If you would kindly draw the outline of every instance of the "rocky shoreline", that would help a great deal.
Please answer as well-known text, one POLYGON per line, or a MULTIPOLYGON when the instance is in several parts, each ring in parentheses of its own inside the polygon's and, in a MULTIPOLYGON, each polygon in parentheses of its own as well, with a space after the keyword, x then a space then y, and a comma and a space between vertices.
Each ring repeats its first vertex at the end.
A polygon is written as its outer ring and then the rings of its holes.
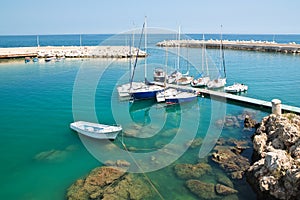
POLYGON ((284 199, 295 200, 300 198, 300 117, 294 114, 286 114, 278 116, 272 114, 272 115, 265 117, 256 131, 253 138, 254 154, 253 158, 254 162, 247 171, 247 179, 258 193, 260 199, 284 199))
MULTIPOLYGON (((251 164, 251 158, 243 155, 244 151, 252 148, 252 144, 249 139, 245 140, 230 139, 220 138, 217 143, 212 152, 206 159, 202 159, 195 163, 179 163, 168 166, 176 177, 185 183, 181 186, 188 189, 196 198, 205 199, 239 199, 239 191, 236 185, 246 180, 250 184, 257 194, 257 199, 281 199, 294 200, 299 199, 300 193, 300 116, 293 114, 276 115, 272 114, 264 118, 261 123, 256 123, 251 112, 245 112, 237 116, 226 116, 224 120, 225 128, 238 127, 240 124, 244 124, 244 131, 253 131, 256 129, 252 138, 253 142, 253 155, 251 164)), ((126 172, 126 168, 130 166, 130 163, 123 161, 107 161, 108 167, 100 167, 93 170, 86 178, 77 180, 68 190, 67 199, 75 200, 76 199, 155 199, 157 194, 149 182, 142 174, 130 174, 126 172)), ((201 146, 202 140, 198 138, 190 142, 190 149, 196 149, 201 146)), ((221 121, 216 121, 217 126, 221 121)))

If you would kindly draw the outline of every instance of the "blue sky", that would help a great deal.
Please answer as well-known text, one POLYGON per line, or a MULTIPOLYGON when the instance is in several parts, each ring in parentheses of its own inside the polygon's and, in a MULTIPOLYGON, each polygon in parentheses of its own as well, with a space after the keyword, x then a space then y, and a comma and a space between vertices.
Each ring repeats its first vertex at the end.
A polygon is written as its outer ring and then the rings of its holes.
POLYGON ((86 0, 79 1, 74 0, 1 0, 0 25, 1 23, 0 35, 47 34, 74 34, 97 33, 119 33, 133 28, 135 23, 135 27, 141 27, 146 14, 148 18, 148 27, 157 27, 175 30, 181 25, 183 33, 219 33, 220 29, 220 24, 223 24, 223 33, 230 33, 251 34, 255 33, 262 34, 300 34, 300 23, 298 22, 300 5, 300 0, 253 0, 249 1, 237 0, 188 0, 184 1, 172 0, 86 0))

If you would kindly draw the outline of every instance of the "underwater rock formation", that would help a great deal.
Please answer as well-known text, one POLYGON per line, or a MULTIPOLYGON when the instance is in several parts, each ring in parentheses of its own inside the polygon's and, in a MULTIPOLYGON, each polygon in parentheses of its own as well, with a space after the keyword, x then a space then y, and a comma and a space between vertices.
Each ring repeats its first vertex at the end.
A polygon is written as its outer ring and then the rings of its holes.
POLYGON ((244 149, 248 148, 247 143, 247 141, 246 141, 229 140, 224 143, 218 143, 223 145, 219 145, 215 146, 214 151, 215 151, 212 155, 212 160, 220 165, 220 167, 224 169, 233 179, 242 179, 243 177, 244 172, 249 168, 250 164, 249 160, 245 157, 241 156, 240 154, 244 149))
POLYGON ((179 164, 175 165, 175 168, 174 168, 177 175, 179 177, 183 179, 186 179, 199 178, 203 175, 207 173, 211 172, 212 169, 211 166, 205 163, 199 163, 194 165, 192 164, 179 164))
POLYGON ((98 167, 91 171, 89 175, 86 178, 78 180, 70 186, 67 192, 67 199, 72 200, 104 199, 126 200, 129 199, 143 199, 151 197, 153 194, 146 180, 137 174, 129 174, 120 168, 114 167, 98 167))

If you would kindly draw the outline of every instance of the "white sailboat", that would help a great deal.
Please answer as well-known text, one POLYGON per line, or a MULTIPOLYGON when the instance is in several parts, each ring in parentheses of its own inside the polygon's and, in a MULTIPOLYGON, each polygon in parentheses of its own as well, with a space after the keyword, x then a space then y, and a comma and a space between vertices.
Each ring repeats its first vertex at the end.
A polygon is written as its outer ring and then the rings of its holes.
MULTIPOLYGON (((144 66, 144 70, 145 86, 139 89, 135 90, 130 90, 129 94, 130 94, 133 100, 148 99, 154 98, 156 97, 156 93, 162 91, 163 89, 163 87, 156 85, 150 83, 147 79, 147 57, 145 57, 144 66)), ((147 17, 145 17, 145 20, 143 26, 144 34, 145 38, 144 43, 145 41, 145 52, 147 55, 147 17)), ((136 66, 135 64, 134 68, 136 66)), ((143 34, 143 31, 142 32, 143 34)))
POLYGON ((191 86, 194 87, 203 87, 207 86, 207 85, 210 80, 208 66, 208 62, 206 52, 205 40, 204 35, 203 33, 202 53, 202 71, 199 75, 199 76, 194 78, 191 83, 191 86), (205 71, 204 68, 204 64, 205 66, 205 71))
MULTIPOLYGON (((129 43, 129 74, 130 72, 129 79, 129 83, 123 84, 118 86, 117 89, 119 96, 122 99, 128 99, 131 97, 130 92, 136 90, 146 87, 146 84, 143 82, 133 82, 134 70, 133 72, 132 61, 133 54, 132 51, 132 47, 134 47, 134 31, 132 34, 132 42, 129 43)), ((138 50, 135 60, 136 63, 137 61, 138 55, 139 51, 138 50)), ((140 45, 139 48, 140 50, 140 45)), ((142 38, 142 35, 141 36, 142 38)))
MULTIPOLYGON (((170 97, 171 96, 176 95, 177 91, 176 89, 172 88, 166 88, 166 78, 164 81, 164 90, 160 91, 161 92, 156 93, 156 100, 158 103, 165 102, 166 97, 170 97)), ((166 46, 165 48, 165 72, 167 73, 168 57, 168 51, 166 46)))
POLYGON ((168 83, 171 84, 177 83, 177 80, 181 78, 183 76, 181 72, 179 72, 180 58, 180 32, 180 28, 179 26, 179 30, 177 38, 178 39, 177 52, 177 64, 175 66, 175 71, 171 73, 168 77, 168 83))
MULTIPOLYGON (((193 77, 191 76, 189 76, 189 64, 187 59, 187 71, 187 72, 183 74, 179 77, 178 78, 179 73, 178 75, 177 73, 177 77, 175 81, 178 85, 186 85, 190 84, 193 79, 193 77)), ((180 41, 178 47, 177 62, 177 66, 179 72, 180 64, 180 41)), ((181 38, 181 29, 179 26, 178 37, 179 42, 181 38)), ((188 45, 187 47, 187 57, 188 59, 188 45)))
MULTIPOLYGON (((221 31, 220 38, 220 63, 219 76, 215 79, 209 81, 207 85, 208 88, 211 89, 216 89, 224 87, 226 84, 226 73, 225 62, 223 46, 222 37, 222 33, 221 31), (223 67, 224 73, 224 77, 221 76, 221 73, 223 67)), ((221 27, 222 29, 222 26, 221 27)))
MULTIPOLYGON (((197 99, 197 94, 193 91, 183 90, 171 88, 168 88, 163 91, 157 94, 156 98, 158 102, 162 102, 165 101, 167 105, 173 104, 177 104, 182 103, 191 102, 197 99)), ((166 67, 167 65, 167 51, 166 53, 166 67)), ((176 82, 177 86, 179 84, 178 81, 176 82)))

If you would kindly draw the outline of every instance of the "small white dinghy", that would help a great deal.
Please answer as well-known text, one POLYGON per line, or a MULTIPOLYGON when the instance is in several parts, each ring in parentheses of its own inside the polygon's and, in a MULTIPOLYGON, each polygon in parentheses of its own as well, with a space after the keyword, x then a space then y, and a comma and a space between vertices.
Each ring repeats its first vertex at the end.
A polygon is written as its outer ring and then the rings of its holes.
POLYGON ((86 136, 97 139, 115 139, 120 132, 122 131, 122 127, 120 125, 114 126, 107 125, 88 122, 82 121, 78 121, 70 124, 70 128, 79 133, 86 136))

